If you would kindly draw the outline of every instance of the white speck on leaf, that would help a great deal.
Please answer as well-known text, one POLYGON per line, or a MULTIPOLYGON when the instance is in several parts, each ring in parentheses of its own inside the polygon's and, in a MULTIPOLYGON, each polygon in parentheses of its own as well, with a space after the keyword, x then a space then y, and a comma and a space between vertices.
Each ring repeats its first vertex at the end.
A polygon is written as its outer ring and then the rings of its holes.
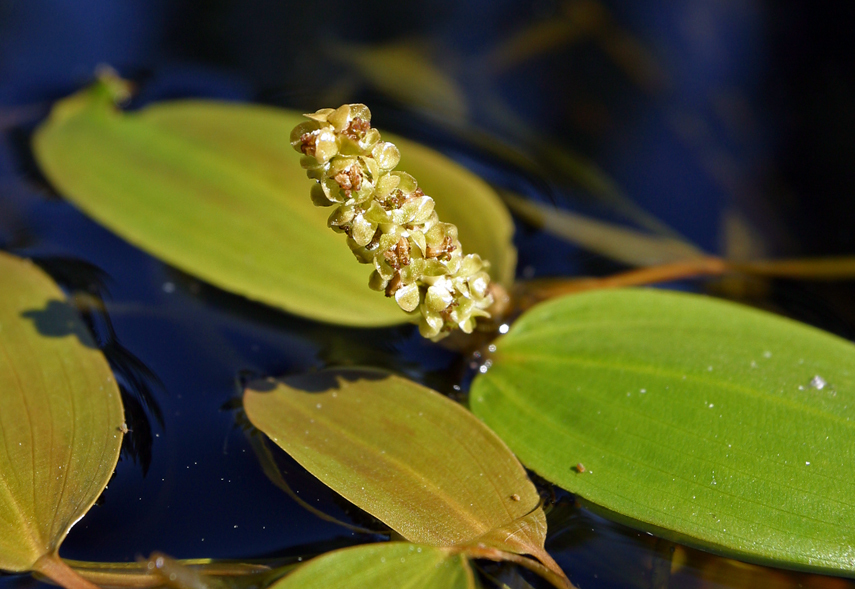
POLYGON ((824 389, 828 385, 824 378, 816 374, 810 381, 810 386, 818 390, 824 389))

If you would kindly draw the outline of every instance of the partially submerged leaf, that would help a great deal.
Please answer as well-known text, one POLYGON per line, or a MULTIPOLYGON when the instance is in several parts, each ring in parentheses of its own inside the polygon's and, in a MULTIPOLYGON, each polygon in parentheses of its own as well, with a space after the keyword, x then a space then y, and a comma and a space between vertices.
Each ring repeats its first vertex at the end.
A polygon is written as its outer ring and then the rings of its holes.
POLYGON ((381 92, 409 107, 415 107, 457 122, 465 121, 469 110, 464 90, 436 59, 436 43, 407 39, 386 44, 370 45, 348 45, 337 43, 324 43, 325 47, 333 57, 351 66, 369 83, 381 92))
POLYGON ((419 545, 402 542, 391 542, 365 545, 333 551, 311 560, 281 580, 272 585, 270 589, 312 588, 363 589, 475 589, 477 585, 466 556, 456 551, 425 545, 419 545))
POLYGON ((106 360, 94 344, 81 320, 66 302, 63 294, 47 275, 32 263, 0 252, 0 423, 0 569, 17 572, 31 570, 46 558, 53 558, 71 526, 85 514, 106 486, 118 459, 122 438, 123 413, 119 391, 106 360))
POLYGON ((502 441, 464 408, 439 394, 411 381, 379 371, 339 371, 250 383, 243 396, 248 419, 316 477, 355 504, 381 520, 409 541, 444 547, 480 544, 509 552, 528 554, 554 565, 543 549, 546 525, 536 489, 521 466, 502 441))
MULTIPOLYGON (((130 242, 160 259, 219 287, 311 319, 350 326, 381 326, 407 322, 407 316, 390 300, 367 288, 371 268, 357 263, 341 237, 326 227, 329 212, 312 204, 310 184, 289 141, 292 128, 303 119, 299 113, 255 105, 186 101, 157 104, 131 114, 118 111, 103 81, 58 103, 34 137, 34 154, 49 180, 80 209, 130 242)), ((434 199, 441 218, 457 225, 464 247, 493 262, 492 277, 508 285, 513 275, 514 251, 509 239, 512 225, 507 211, 487 184, 442 155, 404 140, 395 138, 403 155, 399 169, 412 173, 434 199), (496 226, 484 229, 484 217, 496 226)))
POLYGON ((572 212, 559 209, 553 205, 546 205, 532 201, 510 193, 504 193, 503 198, 510 208, 518 215, 529 223, 551 234, 596 253, 617 261, 634 266, 647 266, 691 259, 705 256, 702 251, 685 241, 665 235, 654 235, 586 217, 572 212))
POLYGON ((855 575, 855 460, 855 346, 831 335, 780 317, 704 297, 658 291, 618 290, 573 295, 539 305, 523 315, 505 337, 498 339, 491 369, 474 380, 470 400, 472 410, 502 437, 530 469, 630 523, 688 543, 753 560, 848 575, 855 575))

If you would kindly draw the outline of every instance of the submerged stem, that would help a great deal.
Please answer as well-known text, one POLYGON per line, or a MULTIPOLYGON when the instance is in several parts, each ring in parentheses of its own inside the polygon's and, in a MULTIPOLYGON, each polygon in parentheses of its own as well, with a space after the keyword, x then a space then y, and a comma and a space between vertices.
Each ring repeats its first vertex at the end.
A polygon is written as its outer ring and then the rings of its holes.
POLYGON ((389 534, 389 530, 373 530, 344 522, 312 506, 299 497, 290 487, 285 480, 263 438, 258 436, 246 435, 265 474, 271 482, 286 493, 292 499, 305 509, 323 520, 339 525, 353 532, 358 533, 377 535, 382 534, 389 534))
MULTIPOLYGON (((65 562, 77 574, 85 579, 102 587, 111 587, 127 589, 147 589, 163 586, 163 581, 159 576, 153 575, 146 562, 105 563, 95 562, 87 562, 70 560, 65 562)), ((249 575, 268 574, 271 570, 270 565, 236 562, 214 561, 208 559, 178 560, 181 565, 198 571, 210 577, 240 577, 249 575)))

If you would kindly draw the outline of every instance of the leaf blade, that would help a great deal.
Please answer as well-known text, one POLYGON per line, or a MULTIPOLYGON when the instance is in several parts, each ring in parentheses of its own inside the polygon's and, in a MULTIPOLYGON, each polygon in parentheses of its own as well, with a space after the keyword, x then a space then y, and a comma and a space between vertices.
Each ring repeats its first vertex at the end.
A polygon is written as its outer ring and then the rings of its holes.
MULTIPOLYGON (((496 529, 509 526, 533 512, 539 511, 539 496, 523 469, 503 443, 466 410, 444 397, 410 381, 377 371, 341 371, 321 373, 325 383, 319 386, 315 375, 251 383, 244 395, 244 405, 250 421, 318 478, 356 505, 372 513, 409 541, 446 547, 466 544, 496 529)), ((531 525, 523 534, 540 535, 532 541, 542 547, 545 524, 541 530, 531 525)))
MULTIPOLYGON (((56 104, 51 116, 34 135, 34 149, 38 162, 52 183, 79 208, 136 246, 174 266, 232 292, 316 320, 358 327, 386 326, 408 321, 392 301, 366 287, 371 268, 357 263, 341 237, 327 228, 328 211, 313 205, 309 193, 310 184, 289 141, 290 131, 302 119, 298 113, 259 106, 200 101, 165 102, 128 115, 117 111, 104 90, 97 85, 56 104)), ((426 186, 436 183, 435 199, 441 212, 444 201, 471 199, 505 225, 496 235, 484 234, 476 222, 451 210, 448 220, 459 224, 462 236, 473 234, 467 247, 495 258, 503 280, 511 278, 514 251, 509 239, 510 216, 487 184, 446 158, 419 146, 413 146, 408 162, 443 171, 440 178, 418 178, 426 186)))
POLYGON ((29 262, 0 252, 0 274, 3 284, 0 294, 0 397, 3 407, 0 419, 0 568, 12 571, 29 571, 41 557, 55 554, 71 526, 85 514, 106 486, 118 459, 122 436, 119 428, 123 421, 120 395, 107 362, 92 341, 79 318, 65 302, 64 296, 50 278, 29 262))
POLYGON ((400 542, 365 545, 333 551, 311 560, 271 586, 271 589, 289 589, 295 587, 334 587, 344 589, 362 589, 366 587, 397 589, 473 589, 477 586, 467 558, 462 554, 426 545, 418 545, 400 542))
POLYGON ((846 459, 855 443, 855 409, 851 402, 855 381, 847 368, 855 358, 852 344, 789 320, 700 297, 670 293, 629 290, 576 295, 534 307, 499 341, 491 370, 474 381, 470 400, 473 411, 501 436, 531 469, 625 520, 689 543, 762 562, 848 574, 855 572, 848 535, 855 517, 851 462, 846 459), (810 385, 818 374, 835 389, 810 385))

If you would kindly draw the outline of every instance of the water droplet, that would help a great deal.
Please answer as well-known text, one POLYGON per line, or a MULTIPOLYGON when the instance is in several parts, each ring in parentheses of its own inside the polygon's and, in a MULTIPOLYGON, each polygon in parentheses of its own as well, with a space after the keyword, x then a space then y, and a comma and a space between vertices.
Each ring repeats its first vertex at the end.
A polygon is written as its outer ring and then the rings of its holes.
POLYGON ((322 404, 320 403, 319 402, 316 406, 317 409, 321 409, 322 408, 322 404))
POLYGON ((818 390, 821 390, 827 386, 825 379, 818 375, 815 375, 810 382, 810 386, 818 390))
POLYGON ((810 465, 810 462, 808 461, 805 462, 806 465, 810 465))
POLYGON ((772 357, 772 355, 771 351, 764 351, 763 354, 762 354, 764 358, 768 358, 767 359, 772 357))
POLYGON ((504 334, 508 333, 509 329, 509 325, 507 324, 502 324, 499 328, 499 332, 500 334, 504 334))
POLYGON ((640 389, 640 393, 643 394, 645 394, 647 392, 646 389, 642 389, 644 388, 640 389))

